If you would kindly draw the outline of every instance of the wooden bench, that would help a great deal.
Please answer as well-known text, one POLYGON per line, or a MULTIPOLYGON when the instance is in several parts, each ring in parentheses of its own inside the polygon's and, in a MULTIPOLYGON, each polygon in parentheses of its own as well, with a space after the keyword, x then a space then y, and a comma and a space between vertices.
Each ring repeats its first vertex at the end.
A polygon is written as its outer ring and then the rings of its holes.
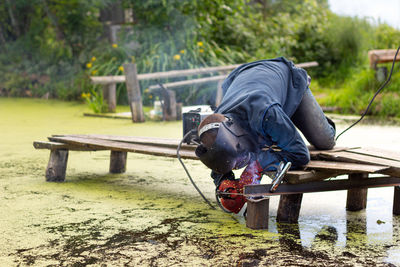
MULTIPOLYGON (((249 199, 248 203, 247 226, 254 229, 263 229, 268 228, 268 216, 269 196, 280 195, 280 200, 277 215, 277 222, 297 222, 299 215, 303 193, 331 191, 336 190, 348 190, 346 209, 352 211, 366 209, 367 193, 367 188, 374 187, 394 186, 393 214, 400 215, 400 165, 400 154, 395 152, 364 148, 336 148, 332 150, 317 151, 310 148, 311 162, 301 170, 289 171, 285 177, 285 181, 274 193, 268 192, 271 185, 267 184, 245 186, 244 195, 249 199), (326 179, 344 175, 348 178, 326 180, 326 179), (368 176, 374 173, 374 177, 368 176)), ((176 150, 180 140, 159 138, 98 135, 54 135, 49 137, 49 141, 36 141, 33 146, 37 149, 50 149, 50 157, 46 171, 46 181, 60 182, 65 180, 68 157, 69 151, 90 151, 107 150, 111 151, 110 158, 110 173, 122 173, 126 171, 126 161, 128 152, 167 157, 177 157, 176 150)), ((182 159, 198 160, 194 152, 195 146, 183 144, 180 153, 182 159)))
MULTIPOLYGON (((368 56, 370 64, 370 67, 374 69, 377 69, 377 64, 381 63, 385 63, 392 62, 394 58, 396 51, 396 49, 378 49, 376 50, 372 50, 368 51, 368 56)), ((397 61, 399 61, 400 59, 398 56, 396 60, 397 61)))
MULTIPOLYGON (((187 79, 182 81, 162 83, 166 90, 163 95, 169 104, 163 107, 163 117, 167 120, 177 120, 175 92, 170 89, 184 86, 214 82, 218 82, 216 100, 215 105, 218 106, 222 98, 222 93, 221 82, 227 77, 227 72, 231 71, 241 64, 212 67, 199 68, 195 69, 177 70, 142 74, 138 74, 136 65, 131 63, 123 64, 124 70, 124 75, 114 76, 91 76, 90 78, 93 84, 103 85, 103 95, 108 105, 109 112, 114 112, 116 107, 116 83, 126 83, 127 90, 132 116, 133 122, 137 122, 144 121, 144 115, 142 109, 141 91, 139 81, 150 80, 154 80, 159 81, 164 79, 177 78, 183 77, 187 78, 192 76, 208 74, 213 75, 209 77, 187 79)), ((317 62, 314 61, 296 64, 297 67, 306 68, 318 66, 317 62)), ((148 88, 154 90, 160 88, 159 84, 154 84, 148 88)))

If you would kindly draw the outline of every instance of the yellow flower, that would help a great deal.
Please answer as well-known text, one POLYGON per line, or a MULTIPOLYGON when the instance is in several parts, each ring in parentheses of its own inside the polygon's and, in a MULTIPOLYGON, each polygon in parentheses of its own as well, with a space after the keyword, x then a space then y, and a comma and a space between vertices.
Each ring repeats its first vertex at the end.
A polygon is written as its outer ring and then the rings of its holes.
POLYGON ((87 68, 91 68, 92 67, 92 63, 90 62, 86 64, 86 66, 87 68))
POLYGON ((118 70, 119 69, 122 73, 124 70, 123 66, 119 66, 118 70))
POLYGON ((199 52, 202 53, 204 52, 204 49, 199 49, 199 52))
POLYGON ((149 95, 149 99, 152 99, 154 97, 151 95, 149 95))
POLYGON ((92 62, 96 61, 96 57, 92 57, 91 60, 92 62))
POLYGON ((81 95, 82 98, 89 98, 90 97, 90 93, 84 93, 84 91, 81 95))
POLYGON ((114 44, 116 43, 112 44, 113 49, 114 48, 117 48, 118 46, 118 44, 114 44))
POLYGON ((98 71, 97 70, 93 70, 91 73, 92 75, 96 75, 98 71))
POLYGON ((184 50, 180 50, 180 53, 183 54, 187 51, 184 50))
POLYGON ((203 46, 203 42, 199 41, 201 42, 197 42, 197 44, 200 48, 201 47, 203 46))
POLYGON ((178 54, 177 54, 173 56, 173 59, 177 61, 181 59, 181 56, 178 54))

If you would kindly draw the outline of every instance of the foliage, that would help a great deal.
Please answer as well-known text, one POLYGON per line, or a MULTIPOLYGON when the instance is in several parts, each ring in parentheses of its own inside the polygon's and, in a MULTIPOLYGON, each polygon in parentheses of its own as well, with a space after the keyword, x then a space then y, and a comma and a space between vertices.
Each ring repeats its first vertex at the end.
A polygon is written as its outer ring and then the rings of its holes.
MULTIPOLYGON (((83 92, 93 109, 100 112, 105 104, 100 101, 102 91, 90 83, 89 76, 104 75, 123 75, 123 63, 136 62, 139 73, 145 73, 239 63, 266 58, 284 56, 296 62, 317 61, 320 67, 308 70, 315 83, 317 78, 320 89, 324 87, 335 89, 336 93, 325 100, 325 104, 342 106, 345 112, 359 112, 362 108, 376 86, 372 71, 367 70, 367 50, 381 48, 396 48, 400 41, 399 31, 385 24, 372 24, 364 19, 336 15, 330 11, 327 0, 220 0, 94 0, 7 0, 0 7, 0 70, 3 74, 0 78, 0 94, 12 96, 30 96, 39 97, 47 93, 52 97, 68 100, 80 99, 83 92), (120 30, 117 43, 111 43, 107 38, 107 22, 101 17, 104 12, 119 4, 123 12, 132 14, 133 21, 127 20, 120 30)), ((195 87, 177 88, 177 98, 185 104, 214 103, 216 83, 211 83, 195 87)), ((399 89, 397 77, 393 77, 392 85, 385 90, 388 94, 378 100, 389 103, 382 106, 376 105, 376 112, 387 114, 397 113, 394 103, 399 89)), ((158 96, 147 88, 154 83, 181 80, 177 78, 157 81, 141 81, 143 103, 150 106, 158 96)), ((119 84, 117 88, 118 103, 127 104, 125 84, 119 84)))

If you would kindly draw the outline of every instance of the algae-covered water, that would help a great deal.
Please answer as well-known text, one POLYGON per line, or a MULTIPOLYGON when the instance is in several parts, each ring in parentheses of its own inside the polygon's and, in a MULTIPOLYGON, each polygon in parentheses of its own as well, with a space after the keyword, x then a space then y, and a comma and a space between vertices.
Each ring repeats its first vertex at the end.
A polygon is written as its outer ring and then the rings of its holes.
MULTIPOLYGON (((188 180, 184 171, 177 160, 129 153, 126 174, 108 174, 109 152, 70 152, 69 156, 66 183, 45 183, 44 174, 49 155, 48 150, 35 150, 31 143, 36 140, 44 140, 52 134, 103 134, 181 138, 181 122, 149 122, 134 125, 131 121, 88 117, 82 115, 86 108, 83 104, 29 99, 0 99, 0 266, 87 266, 291 266, 381 266, 400 265, 400 218, 391 215, 393 188, 369 189, 367 210, 359 212, 345 212, 346 191, 304 194, 299 223, 291 225, 277 225, 275 221, 278 198, 271 198, 269 231, 258 231, 247 229, 242 218, 229 215, 219 210, 211 210, 201 199, 188 180)), ((399 150, 400 146, 399 128, 394 126, 368 126, 362 125, 353 129, 340 140, 339 146, 371 145, 399 150)), ((198 162, 187 160, 186 164, 198 185, 209 199, 213 200, 214 185, 209 177, 209 171, 198 162)), ((341 130, 346 125, 337 125, 341 130)))

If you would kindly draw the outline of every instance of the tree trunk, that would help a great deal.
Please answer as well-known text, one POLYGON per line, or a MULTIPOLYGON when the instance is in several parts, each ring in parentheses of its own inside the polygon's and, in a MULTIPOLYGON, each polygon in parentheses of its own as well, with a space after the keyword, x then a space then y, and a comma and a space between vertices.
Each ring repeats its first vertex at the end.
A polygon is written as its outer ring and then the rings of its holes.
POLYGON ((14 30, 14 32, 16 35, 16 37, 19 37, 20 35, 20 31, 19 27, 18 22, 15 17, 14 14, 13 10, 15 7, 15 6, 11 4, 10 0, 6 0, 8 9, 9 17, 10 15, 11 24, 14 30))

